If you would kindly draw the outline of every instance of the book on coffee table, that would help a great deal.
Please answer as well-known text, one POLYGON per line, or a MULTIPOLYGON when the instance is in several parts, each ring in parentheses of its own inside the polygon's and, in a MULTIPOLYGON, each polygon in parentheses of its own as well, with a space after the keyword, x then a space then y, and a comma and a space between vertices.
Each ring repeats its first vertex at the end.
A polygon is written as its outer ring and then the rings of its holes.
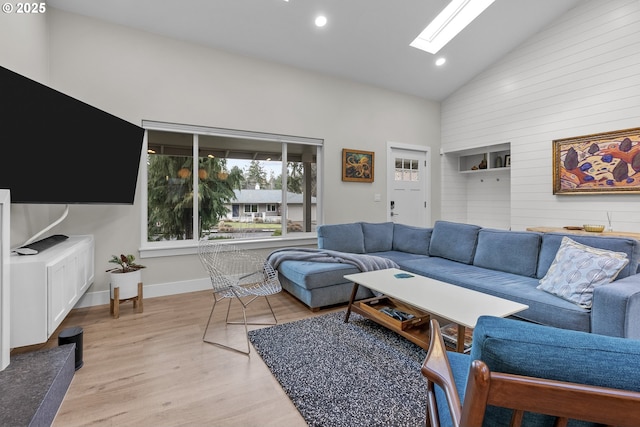
MULTIPOLYGON (((454 323, 450 323, 441 327, 441 333, 446 346, 455 350, 457 348, 458 334, 458 325, 454 323)), ((472 343, 473 328, 465 328, 464 353, 469 353, 472 343)))

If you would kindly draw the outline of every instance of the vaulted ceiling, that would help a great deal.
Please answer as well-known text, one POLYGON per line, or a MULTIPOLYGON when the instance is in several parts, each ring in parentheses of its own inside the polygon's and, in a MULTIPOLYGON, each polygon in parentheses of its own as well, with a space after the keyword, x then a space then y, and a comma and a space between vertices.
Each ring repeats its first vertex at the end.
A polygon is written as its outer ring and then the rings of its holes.
POLYGON ((364 83, 437 101, 444 99, 479 73, 583 0, 497 0, 481 15, 439 52, 433 56, 408 45, 446 5, 448 0, 150 0, 48 0, 48 6, 218 49, 364 83), (313 23, 317 14, 323 14, 329 19, 326 27, 318 28, 313 23), (448 59, 444 66, 437 67, 434 60, 441 56, 448 59))

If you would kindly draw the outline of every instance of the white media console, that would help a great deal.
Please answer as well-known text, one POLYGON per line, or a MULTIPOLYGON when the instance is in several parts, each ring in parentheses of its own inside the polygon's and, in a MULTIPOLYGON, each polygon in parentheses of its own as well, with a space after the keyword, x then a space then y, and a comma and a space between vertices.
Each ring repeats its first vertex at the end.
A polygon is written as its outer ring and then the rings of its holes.
POLYGON ((94 259, 95 243, 92 235, 71 236, 65 241, 35 255, 24 255, 10 254, 10 282, 11 318, 10 325, 11 333, 10 344, 12 348, 43 343, 49 339, 66 316, 94 281, 94 259))

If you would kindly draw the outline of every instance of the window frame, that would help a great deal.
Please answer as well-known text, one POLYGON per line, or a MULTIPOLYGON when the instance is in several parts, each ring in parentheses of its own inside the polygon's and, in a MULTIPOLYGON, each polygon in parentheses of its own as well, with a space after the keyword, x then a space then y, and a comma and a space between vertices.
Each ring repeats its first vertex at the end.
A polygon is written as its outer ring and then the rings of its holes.
POLYGON ((250 213, 259 213, 258 204, 244 204, 244 212, 245 214, 250 213))
MULTIPOLYGON (((141 126, 145 129, 140 168, 140 188, 141 204, 140 219, 141 229, 140 258, 145 258, 193 254, 197 253, 198 239, 198 233, 194 231, 194 239, 153 242, 148 242, 148 169, 147 165, 148 137, 148 131, 160 131, 190 134, 194 136, 193 153, 194 158, 198 158, 198 135, 206 135, 241 138, 269 142, 277 142, 281 144, 283 156, 282 160, 283 191, 282 200, 287 200, 287 163, 286 154, 287 144, 313 145, 316 149, 317 180, 316 185, 316 225, 323 224, 323 178, 322 174, 323 166, 323 147, 324 141, 320 139, 268 133, 180 124, 147 120, 143 120, 141 126)), ((232 243, 251 249, 275 248, 296 245, 317 245, 317 232, 306 232, 286 233, 286 225, 283 229, 282 236, 264 238, 253 240, 236 240, 232 243)), ((194 209, 194 229, 198 223, 197 209, 194 209)), ((194 187, 194 200, 197 200, 197 181, 194 187)), ((283 215, 283 222, 287 217, 283 215)), ((193 179, 197 179, 196 173, 193 179)))

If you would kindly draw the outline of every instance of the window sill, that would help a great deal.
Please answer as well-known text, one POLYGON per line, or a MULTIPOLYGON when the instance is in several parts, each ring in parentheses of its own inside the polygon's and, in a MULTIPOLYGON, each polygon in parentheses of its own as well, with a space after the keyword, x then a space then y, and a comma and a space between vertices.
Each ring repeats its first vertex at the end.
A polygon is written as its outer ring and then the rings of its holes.
MULTIPOLYGON (((261 249, 276 249, 284 247, 312 246, 317 246, 317 233, 299 233, 295 237, 289 236, 280 238, 258 239, 252 240, 248 239, 244 240, 229 240, 227 241, 243 248, 252 250, 261 249)), ((140 255, 139 258, 151 258, 172 256, 185 255, 195 255, 198 251, 198 241, 173 241, 156 243, 142 246, 139 250, 140 255)))

